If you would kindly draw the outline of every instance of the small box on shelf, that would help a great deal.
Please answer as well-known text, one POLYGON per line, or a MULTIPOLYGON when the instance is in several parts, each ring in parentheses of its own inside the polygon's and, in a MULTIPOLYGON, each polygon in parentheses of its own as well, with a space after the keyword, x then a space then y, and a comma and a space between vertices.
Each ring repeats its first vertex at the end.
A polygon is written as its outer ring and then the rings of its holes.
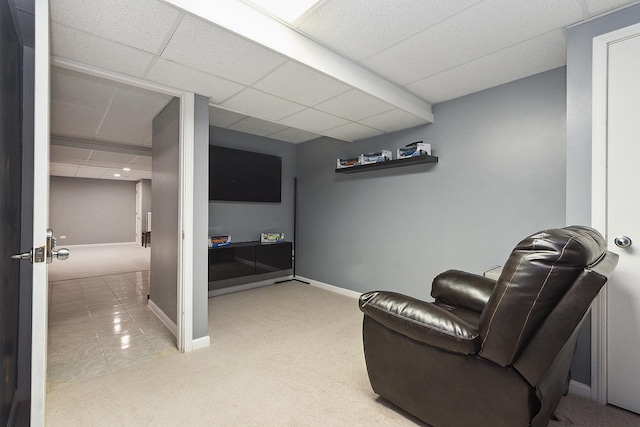
POLYGON ((337 159, 337 169, 347 168, 357 166, 361 164, 361 157, 356 157, 358 158, 352 158, 340 159, 342 158, 337 159))
POLYGON ((364 165, 369 164, 392 160, 392 152, 387 150, 381 150, 383 151, 372 153, 362 154, 360 157, 361 161, 360 163, 364 165))
POLYGON ((402 148, 398 148, 397 153, 397 157, 398 159, 414 157, 422 155, 431 155, 431 144, 427 143, 420 142, 410 144, 402 148))
POLYGON ((276 243, 284 241, 284 233, 268 232, 266 233, 261 233, 261 240, 260 238, 261 243, 276 243))
POLYGON ((231 236, 229 235, 212 235, 214 236, 209 236, 209 247, 216 247, 227 246, 231 244, 231 236))

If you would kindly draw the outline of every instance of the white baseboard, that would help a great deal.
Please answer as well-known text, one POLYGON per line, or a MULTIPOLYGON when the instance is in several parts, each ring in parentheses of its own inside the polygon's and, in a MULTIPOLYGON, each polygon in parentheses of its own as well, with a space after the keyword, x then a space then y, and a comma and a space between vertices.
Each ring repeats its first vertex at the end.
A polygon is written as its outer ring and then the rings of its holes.
POLYGON ((591 400, 592 398, 592 392, 590 386, 580 382, 571 379, 569 386, 569 392, 570 394, 585 398, 591 400))
POLYGON ((192 340, 192 348, 194 351, 203 348, 210 346, 210 336, 208 335, 203 337, 197 338, 192 340))
POLYGON ((208 296, 211 297, 242 291, 271 285, 275 284, 279 282, 291 280, 294 278, 292 274, 287 276, 284 276, 266 280, 244 284, 227 287, 226 288, 216 289, 208 291, 208 296))
POLYGON ((148 301, 148 306, 150 309, 167 328, 171 331, 173 335, 177 337, 177 325, 151 300, 148 301))
POLYGON ((362 293, 332 285, 327 284, 325 283, 310 279, 300 276, 296 276, 294 279, 309 283, 310 285, 326 290, 356 299, 360 297, 362 293))

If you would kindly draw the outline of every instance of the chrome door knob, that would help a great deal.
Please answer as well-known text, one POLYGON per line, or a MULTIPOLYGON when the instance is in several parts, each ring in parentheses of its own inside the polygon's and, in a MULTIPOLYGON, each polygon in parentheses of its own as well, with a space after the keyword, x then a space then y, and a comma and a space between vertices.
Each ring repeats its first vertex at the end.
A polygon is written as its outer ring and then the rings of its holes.
POLYGON ((617 237, 614 240, 615 245, 621 248, 626 248, 630 246, 631 246, 632 242, 630 238, 626 236, 622 235, 617 237))
POLYGON ((67 248, 61 248, 56 250, 52 250, 52 255, 59 260, 65 260, 69 258, 70 252, 67 248))

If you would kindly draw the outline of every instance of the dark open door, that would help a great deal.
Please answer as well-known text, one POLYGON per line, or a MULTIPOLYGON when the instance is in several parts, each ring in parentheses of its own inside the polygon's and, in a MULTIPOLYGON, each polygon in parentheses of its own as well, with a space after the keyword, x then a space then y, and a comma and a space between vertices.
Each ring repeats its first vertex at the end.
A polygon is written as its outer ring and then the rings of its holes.
MULTIPOLYGON (((33 180, 29 166, 33 158, 33 49, 25 44, 24 36, 17 21, 17 10, 12 0, 0 0, 0 254, 0 412, 0 425, 29 425, 31 369, 31 268, 28 262, 12 259, 13 255, 18 254, 31 245, 33 180), (23 162, 26 162, 25 175, 23 179, 23 162)), ((21 2, 22 7, 30 2, 21 2)))

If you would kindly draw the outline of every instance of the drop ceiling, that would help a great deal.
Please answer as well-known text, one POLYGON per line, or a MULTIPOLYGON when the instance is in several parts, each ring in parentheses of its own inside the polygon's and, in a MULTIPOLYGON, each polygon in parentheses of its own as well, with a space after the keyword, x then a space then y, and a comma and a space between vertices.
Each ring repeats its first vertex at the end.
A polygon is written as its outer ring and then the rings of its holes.
POLYGON ((350 141, 402 130, 432 122, 431 105, 565 65, 565 27, 634 2, 626 0, 456 0, 326 0, 290 26, 277 21, 249 21, 246 29, 226 24, 220 12, 205 19, 195 14, 202 3, 220 11, 251 9, 239 0, 213 0, 209 2, 187 2, 183 0, 103 0, 97 1, 51 0, 52 84, 51 97, 51 175, 136 180, 150 177, 151 120, 172 97, 135 86, 138 81, 210 97, 210 124, 297 144, 323 136, 350 141), (297 43, 298 51, 293 53, 288 44, 297 43), (260 22, 266 25, 250 28, 251 22, 260 22), (279 35, 284 41, 264 36, 268 36, 279 35), (134 84, 123 84, 121 76, 134 84))

